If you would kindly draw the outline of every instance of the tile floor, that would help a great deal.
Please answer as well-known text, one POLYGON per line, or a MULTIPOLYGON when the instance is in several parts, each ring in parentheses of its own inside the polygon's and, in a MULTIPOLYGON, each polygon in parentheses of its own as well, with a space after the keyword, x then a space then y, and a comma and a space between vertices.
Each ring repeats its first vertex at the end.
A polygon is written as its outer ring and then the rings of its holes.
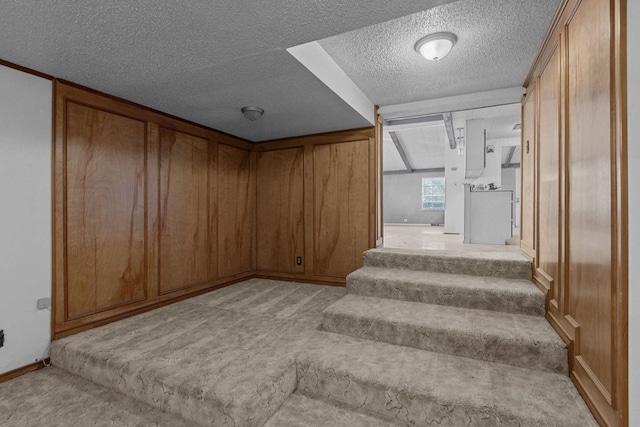
MULTIPOLYGON (((519 247, 516 245, 491 245, 469 244, 463 243, 463 234, 444 234, 444 226, 404 225, 384 225, 384 247, 391 248, 416 249, 443 250, 460 251, 471 252, 475 251, 484 252, 519 252, 519 247)), ((518 240, 519 229, 514 229, 514 240, 518 240)))

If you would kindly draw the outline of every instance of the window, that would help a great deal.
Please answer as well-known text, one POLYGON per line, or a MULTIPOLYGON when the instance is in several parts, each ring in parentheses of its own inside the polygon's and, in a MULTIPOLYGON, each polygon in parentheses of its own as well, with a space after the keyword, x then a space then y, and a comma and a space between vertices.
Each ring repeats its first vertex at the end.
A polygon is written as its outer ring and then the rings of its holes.
POLYGON ((438 178, 422 178, 422 210, 445 210, 445 177, 440 177, 438 178))

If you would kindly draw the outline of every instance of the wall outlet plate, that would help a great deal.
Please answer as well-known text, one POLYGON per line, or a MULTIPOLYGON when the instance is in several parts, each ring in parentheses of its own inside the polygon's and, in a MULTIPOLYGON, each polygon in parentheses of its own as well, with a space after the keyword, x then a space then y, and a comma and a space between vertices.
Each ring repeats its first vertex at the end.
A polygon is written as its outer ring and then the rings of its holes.
POLYGON ((39 310, 51 308, 51 302, 50 298, 43 298, 37 300, 37 307, 39 310))

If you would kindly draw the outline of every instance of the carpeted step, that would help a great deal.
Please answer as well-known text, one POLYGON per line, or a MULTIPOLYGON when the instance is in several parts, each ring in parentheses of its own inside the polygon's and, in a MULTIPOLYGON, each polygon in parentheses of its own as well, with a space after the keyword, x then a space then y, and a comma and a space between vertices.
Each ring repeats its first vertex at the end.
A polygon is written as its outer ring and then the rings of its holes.
POLYGON ((52 342, 51 359, 54 365, 76 374, 95 383, 202 426, 261 426, 277 409, 295 389, 296 382, 295 355, 279 349, 283 344, 274 341, 271 331, 286 326, 281 321, 269 326, 269 318, 247 316, 241 313, 215 309, 207 305, 194 303, 192 299, 52 342))
POLYGON ((49 367, 0 384, 0 425, 7 426, 132 426, 193 427, 195 424, 157 409, 142 402, 98 385, 56 367, 49 367))
POLYGON ((544 371, 567 374, 567 347, 544 318, 489 311, 443 306, 354 295, 347 295, 326 309, 323 314, 323 329, 327 331, 351 336, 448 354, 544 371))
POLYGON ((264 427, 302 426, 309 427, 393 427, 402 426, 403 423, 385 421, 371 415, 358 412, 352 409, 309 397, 301 394, 295 393, 288 398, 277 412, 265 423, 264 427))
POLYGON ((543 294, 530 280, 493 278, 455 274, 428 272, 413 270, 372 267, 363 267, 347 276, 347 289, 350 294, 417 302, 477 309, 498 311, 517 314, 545 316, 545 299, 543 294))
POLYGON ((428 250, 412 250, 389 248, 366 250, 363 255, 363 266, 402 269, 492 277, 499 277, 513 279, 531 279, 532 275, 531 262, 518 252, 463 252, 428 250))
POLYGON ((327 337, 298 355, 297 364, 298 392, 351 407, 383 418, 392 418, 409 425, 491 426, 502 425, 584 427, 598 426, 567 376, 442 354, 339 335, 326 333, 327 337))

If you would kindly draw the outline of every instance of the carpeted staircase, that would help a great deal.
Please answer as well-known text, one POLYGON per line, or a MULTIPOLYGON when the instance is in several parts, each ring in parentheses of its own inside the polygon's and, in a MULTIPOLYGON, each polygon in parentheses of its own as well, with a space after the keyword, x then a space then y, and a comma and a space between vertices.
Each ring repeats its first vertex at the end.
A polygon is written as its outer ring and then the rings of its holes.
MULTIPOLYGON (((409 425, 491 426, 495 425, 578 426, 596 425, 568 377, 567 348, 544 318, 544 297, 531 281, 531 263, 518 254, 482 253, 419 252, 393 249, 379 249, 364 252, 364 267, 347 277, 347 295, 326 309, 323 314, 323 329, 336 334, 330 344, 318 351, 301 353, 297 361, 297 394, 346 408, 366 416, 374 416, 382 423, 409 425)), ((290 411, 286 405, 280 411, 289 411, 290 418, 283 425, 308 425, 301 418, 307 411, 290 411)), ((313 404, 306 400, 305 408, 313 404)))
MULTIPOLYGON (((518 253, 459 253, 378 249, 364 253, 364 267, 348 276, 346 296, 343 289, 254 279, 52 343, 52 362, 56 366, 92 382, 91 396, 116 394, 112 401, 127 402, 117 397, 122 394, 139 402, 131 416, 148 420, 151 425, 175 425, 162 417, 178 417, 187 425, 214 426, 498 426, 593 426, 597 425, 567 375, 567 349, 544 318, 544 297, 531 281, 531 264, 518 253)), ((110 407, 116 413, 123 403, 110 407)))

